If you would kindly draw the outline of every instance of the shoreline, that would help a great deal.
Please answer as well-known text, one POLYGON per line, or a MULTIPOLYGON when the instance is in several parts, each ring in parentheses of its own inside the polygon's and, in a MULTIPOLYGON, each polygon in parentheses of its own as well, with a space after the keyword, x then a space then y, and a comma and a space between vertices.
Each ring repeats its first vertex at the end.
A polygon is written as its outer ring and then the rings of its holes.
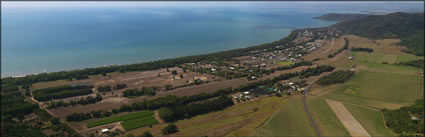
POLYGON ((214 54, 217 54, 230 51, 247 49, 260 46, 282 40, 283 39, 288 38, 292 33, 300 30, 309 29, 322 28, 326 28, 330 26, 323 26, 325 27, 321 27, 309 28, 311 27, 294 29, 286 36, 281 38, 281 39, 256 45, 253 45, 242 48, 237 48, 219 51, 212 52, 208 53, 200 54, 189 55, 174 57, 166 58, 162 58, 155 60, 139 62, 135 63, 123 64, 115 64, 105 65, 101 65, 97 67, 87 67, 79 69, 74 69, 57 71, 47 72, 42 72, 27 74, 21 74, 4 77, 2 75, 1 79, 14 78, 12 79, 19 78, 23 78, 29 76, 36 76, 42 74, 60 73, 64 72, 81 71, 88 69, 97 69, 111 67, 119 67, 129 65, 143 64, 145 63, 161 61, 165 60, 182 58, 189 57, 206 56, 214 54))

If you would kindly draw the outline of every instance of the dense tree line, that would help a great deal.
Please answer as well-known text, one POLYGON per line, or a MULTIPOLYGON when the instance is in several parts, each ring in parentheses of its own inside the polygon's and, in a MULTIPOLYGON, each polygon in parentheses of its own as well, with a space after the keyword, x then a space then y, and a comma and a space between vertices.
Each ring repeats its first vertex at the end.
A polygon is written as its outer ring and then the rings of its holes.
POLYGON ((231 98, 224 96, 222 96, 217 99, 215 99, 204 101, 200 103, 195 103, 184 105, 175 106, 170 108, 163 108, 159 109, 159 114, 161 118, 162 119, 167 122, 171 122, 177 120, 187 118, 191 118, 191 117, 207 113, 225 109, 226 108, 230 106, 235 105, 234 104, 231 98))
POLYGON ((68 102, 60 101, 55 102, 55 101, 50 102, 46 103, 48 104, 48 109, 52 109, 60 107, 64 106, 62 107, 74 106, 78 104, 84 105, 89 104, 93 104, 97 102, 99 102, 104 99, 100 96, 102 95, 97 94, 96 97, 90 96, 89 96, 85 98, 82 97, 77 101, 72 100, 68 102))
POLYGON ((160 90, 160 88, 158 87, 143 87, 140 89, 128 89, 123 92, 123 96, 126 97, 131 97, 148 96, 152 96, 156 95, 156 91, 160 90))
POLYGON ((86 120, 92 118, 91 114, 89 113, 73 113, 69 115, 66 117, 67 122, 68 121, 81 121, 86 120))
POLYGON ((352 34, 373 39, 401 39, 400 45, 409 47, 407 48, 409 49, 404 51, 420 56, 424 56, 424 13, 404 13, 398 12, 385 15, 372 15, 364 18, 353 20, 341 22, 331 26, 346 33, 352 34))
POLYGON ((400 109, 393 110, 383 109, 382 112, 383 112, 386 126, 390 128, 392 130, 397 134, 401 136, 413 136, 416 134, 424 134, 424 96, 420 99, 416 100, 414 104, 413 105, 401 107, 400 109), (414 116, 418 118, 418 120, 414 120, 410 117, 414 116))
MULTIPOLYGON (((255 82, 251 82, 245 85, 241 85, 240 87, 234 89, 230 88, 223 89, 210 93, 202 93, 194 95, 188 96, 183 96, 181 97, 173 95, 168 95, 163 97, 159 97, 151 100, 145 100, 129 104, 125 104, 121 106, 118 110, 113 110, 114 114, 121 112, 127 112, 145 110, 154 110, 159 109, 163 107, 174 108, 172 107, 180 106, 192 103, 226 95, 240 91, 245 91, 263 85, 272 84, 282 80, 287 80, 294 77, 307 78, 310 76, 315 76, 319 75, 324 72, 329 72, 335 69, 333 66, 323 65, 319 65, 312 68, 308 68, 303 70, 299 72, 293 72, 282 74, 276 77, 271 80, 270 79, 257 81, 255 82)), ((77 121, 85 120, 91 118, 91 114, 80 113, 76 113, 69 116, 70 120, 77 121)))
POLYGON ((76 96, 85 95, 93 93, 92 90, 93 86, 91 85, 80 85, 72 86, 68 85, 64 85, 62 86, 52 87, 34 90, 33 93, 34 98, 39 101, 47 101, 55 99, 59 99, 76 96))
POLYGON ((341 70, 338 70, 328 75, 321 77, 317 82, 318 84, 323 85, 329 85, 333 84, 342 83, 348 80, 353 76, 355 75, 355 72, 353 71, 348 71, 350 70, 345 71, 341 70))
POLYGON ((396 65, 399 65, 410 66, 419 68, 423 70, 424 68, 424 60, 422 59, 418 59, 420 60, 415 60, 404 62, 396 63, 396 65))
POLYGON ((101 86, 97 87, 97 91, 100 92, 107 92, 112 91, 112 87, 109 85, 105 86, 101 86))
POLYGON ((348 49, 349 41, 348 39, 344 37, 345 43, 343 47, 336 52, 334 53, 329 54, 328 57, 328 58, 332 58, 343 51, 348 49))
POLYGON ((32 113, 34 110, 40 108, 37 106, 39 105, 32 102, 25 100, 24 96, 20 95, 22 96, 12 97, 2 97, 1 100, 1 107, 2 107, 1 111, 2 121, 7 121, 12 119, 13 117, 22 116, 32 113))
POLYGON ((352 46, 351 51, 356 52, 360 51, 365 52, 370 52, 368 53, 373 52, 373 49, 369 48, 365 48, 357 47, 359 48, 353 47, 352 46))
POLYGON ((45 94, 38 94, 34 95, 34 98, 39 101, 47 101, 55 99, 62 99, 64 98, 78 96, 92 94, 92 89, 82 89, 80 90, 67 90, 55 93, 45 94))
POLYGON ((5 83, 1 83, 1 92, 4 93, 5 92, 18 91, 19 89, 18 85, 16 85, 5 83))
MULTIPOLYGON (((82 137, 67 125, 63 123, 61 123, 59 119, 51 116, 45 111, 39 108, 37 104, 24 100, 23 96, 17 96, 19 97, 2 98, 2 121, 1 136, 8 137, 34 136, 41 137, 47 136, 40 132, 41 130, 47 127, 41 127, 43 126, 38 124, 33 124, 29 122, 16 121, 11 119, 12 117, 17 116, 19 120, 23 120, 24 115, 31 114, 29 113, 34 113, 40 118, 43 123, 48 121, 51 125, 46 128, 50 129, 57 131, 61 131, 56 135, 60 135, 61 132, 63 137, 65 132, 68 137, 82 137), (11 101, 10 99, 14 100, 16 101, 11 101), (31 107, 27 107, 28 104, 31 107)), ((55 135, 49 135, 52 136, 57 136, 55 135)))

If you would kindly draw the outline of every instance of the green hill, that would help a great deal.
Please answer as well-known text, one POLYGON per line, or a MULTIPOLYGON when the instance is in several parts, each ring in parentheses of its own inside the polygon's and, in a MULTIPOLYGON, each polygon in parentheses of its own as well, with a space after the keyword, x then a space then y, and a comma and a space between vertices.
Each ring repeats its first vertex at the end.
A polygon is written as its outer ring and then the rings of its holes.
POLYGON ((346 33, 352 34, 360 36, 374 39, 397 38, 401 39, 400 45, 407 46, 409 49, 404 52, 406 52, 422 56, 424 55, 424 13, 404 13, 398 12, 385 15, 372 15, 358 19, 350 20, 343 21, 332 26, 346 33))

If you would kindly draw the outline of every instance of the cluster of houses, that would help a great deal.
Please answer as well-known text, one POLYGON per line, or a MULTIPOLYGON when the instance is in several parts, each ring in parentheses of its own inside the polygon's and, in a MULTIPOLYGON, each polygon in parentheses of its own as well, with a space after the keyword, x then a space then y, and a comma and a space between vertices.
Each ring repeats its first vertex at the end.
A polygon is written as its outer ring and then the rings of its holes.
MULTIPOLYGON (((240 60, 242 64, 235 64, 223 66, 219 66, 211 65, 215 62, 210 62, 206 64, 201 65, 202 68, 208 68, 210 73, 215 74, 222 74, 221 71, 233 71, 237 73, 252 73, 251 67, 259 68, 259 67, 267 69, 270 68, 275 67, 276 62, 281 61, 288 61, 296 63, 302 61, 301 57, 306 55, 321 47, 326 44, 325 40, 330 39, 336 38, 342 33, 336 29, 330 28, 316 28, 314 29, 310 29, 298 30, 297 33, 298 35, 296 39, 302 39, 302 43, 289 42, 285 44, 275 46, 270 48, 254 50, 250 51, 251 54, 245 58, 240 60)), ((250 79, 256 79, 255 75, 250 79)), ((191 65, 195 65, 193 62, 191 65)), ((199 63, 196 63, 197 67, 199 63)))

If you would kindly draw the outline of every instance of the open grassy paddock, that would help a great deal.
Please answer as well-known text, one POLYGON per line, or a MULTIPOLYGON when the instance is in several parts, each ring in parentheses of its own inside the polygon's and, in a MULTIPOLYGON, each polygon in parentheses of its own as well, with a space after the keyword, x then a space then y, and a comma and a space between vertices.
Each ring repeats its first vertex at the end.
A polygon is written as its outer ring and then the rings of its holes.
POLYGON ((282 135, 289 136, 317 136, 309 120, 304 108, 302 101, 301 96, 297 96, 288 100, 288 102, 281 106, 279 111, 275 114, 265 123, 259 128, 254 131, 250 136, 278 136, 282 135))
POLYGON ((385 127, 384 123, 383 118, 380 111, 379 113, 379 111, 366 108, 359 106, 347 104, 344 104, 344 105, 356 119, 367 131, 371 136, 395 136, 385 127))
POLYGON ((325 100, 318 98, 314 98, 308 97, 307 100, 308 107, 312 116, 312 117, 316 124, 320 132, 321 136, 351 136, 348 132, 337 117, 336 115, 325 101, 325 100))
MULTIPOLYGON (((87 127, 89 128, 98 126, 107 124, 121 121, 125 121, 135 119, 142 118, 146 117, 151 116, 154 114, 153 112, 148 110, 144 110, 144 111, 137 112, 128 114, 115 117, 103 119, 102 120, 94 121, 87 123, 87 127)), ((132 125, 132 122, 126 122, 127 125, 132 125)), ((140 122, 140 119, 139 120, 140 122)), ((125 126, 124 127, 125 129, 125 126)))
MULTIPOLYGON (((349 96, 354 96, 354 97, 367 99, 390 103, 407 105, 413 103, 414 100, 420 97, 421 93, 421 89, 422 83, 423 78, 419 76, 408 75, 382 72, 377 72, 361 71, 349 81, 345 83, 341 86, 335 89, 331 94, 343 94, 349 96)), ((325 96, 332 98, 335 96, 329 95, 325 96)))
POLYGON ((289 66, 296 63, 289 61, 279 61, 277 64, 281 66, 289 66))

